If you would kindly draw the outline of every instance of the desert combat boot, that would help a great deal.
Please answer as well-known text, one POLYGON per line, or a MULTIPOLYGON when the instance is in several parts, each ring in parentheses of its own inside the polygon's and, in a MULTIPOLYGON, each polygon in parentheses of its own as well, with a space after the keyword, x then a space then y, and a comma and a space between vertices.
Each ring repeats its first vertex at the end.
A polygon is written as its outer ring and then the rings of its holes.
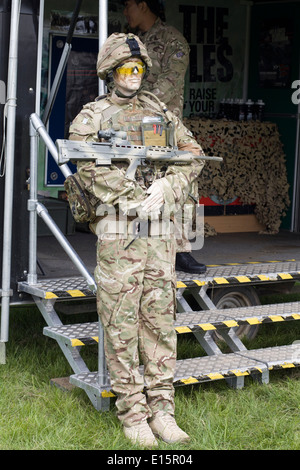
POLYGON ((164 412, 160 411, 149 421, 149 425, 152 430, 154 435, 161 438, 164 441, 170 444, 175 443, 179 443, 179 442, 183 443, 189 441, 189 437, 184 431, 180 429, 175 420, 173 416, 164 412))
POLYGON ((153 434, 151 429, 145 420, 138 424, 128 427, 124 425, 123 430, 126 437, 134 444, 138 445, 142 447, 147 447, 149 448, 158 446, 158 443, 153 434))

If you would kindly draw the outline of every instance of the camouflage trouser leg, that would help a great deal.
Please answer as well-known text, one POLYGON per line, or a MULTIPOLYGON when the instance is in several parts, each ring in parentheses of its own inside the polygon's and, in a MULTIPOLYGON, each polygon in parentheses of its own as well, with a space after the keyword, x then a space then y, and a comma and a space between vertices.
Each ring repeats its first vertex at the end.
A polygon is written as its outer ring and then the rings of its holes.
POLYGON ((188 238, 186 231, 186 227, 184 221, 179 217, 174 219, 174 231, 176 238, 175 237, 176 247, 176 251, 177 253, 186 252, 191 252, 191 244, 188 238))
MULTIPOLYGON (((188 198, 185 205, 175 214, 174 219, 174 232, 176 244, 176 253, 185 252, 192 252, 192 247, 189 238, 194 236, 191 233, 192 225, 195 221, 195 202, 192 198, 188 198)), ((197 182, 194 182, 192 186, 191 194, 194 194, 197 200, 198 195, 197 182)))
POLYGON ((174 413, 174 397, 173 378, 176 360, 176 334, 173 324, 175 309, 175 273, 174 269, 175 253, 174 240, 163 240, 155 238, 136 239, 128 250, 124 250, 129 240, 110 240, 100 241, 98 245, 98 262, 96 270, 96 278, 98 286, 97 300, 98 310, 104 329, 105 339, 105 349, 112 387, 117 396, 116 406, 119 419, 127 426, 148 418, 161 409, 174 413), (139 373, 139 355, 144 365, 144 376, 139 373), (146 394, 142 393, 146 384, 146 394))

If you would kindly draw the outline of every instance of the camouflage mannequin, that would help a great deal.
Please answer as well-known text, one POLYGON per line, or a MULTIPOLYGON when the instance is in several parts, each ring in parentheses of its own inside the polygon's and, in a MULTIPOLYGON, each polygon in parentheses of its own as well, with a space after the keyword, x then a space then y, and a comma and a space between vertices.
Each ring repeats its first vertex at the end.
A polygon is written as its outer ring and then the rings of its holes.
MULTIPOLYGON (((159 208, 164 204, 172 215, 186 200, 191 186, 202 170, 203 162, 193 160, 192 165, 169 165, 167 169, 161 163, 139 167, 134 181, 125 177, 126 164, 120 163, 108 167, 96 166, 94 162, 77 162, 78 172, 87 190, 111 209, 118 220, 111 223, 109 217, 100 214, 90 228, 98 235, 96 277, 97 287, 97 309, 103 325, 105 338, 105 350, 112 388, 117 396, 116 404, 118 417, 122 422, 125 435, 132 441, 145 446, 158 445, 153 432, 167 442, 179 442, 187 440, 188 436, 176 424, 174 417, 174 396, 173 379, 176 360, 176 335, 173 325, 175 310, 175 252, 174 235, 163 228, 163 221, 158 219, 159 208), (137 237, 132 244, 128 246, 134 237, 130 213, 135 208, 142 220, 149 220, 149 237, 137 237), (139 372, 139 353, 144 365, 144 376, 139 372), (150 235, 161 224, 161 237, 150 235), (124 223, 123 214, 130 214, 124 223)), ((108 95, 86 105, 70 126, 70 139, 90 141, 98 141, 97 130, 113 127, 117 130, 126 130, 129 140, 135 144, 142 144, 142 122, 145 116, 174 124, 178 147, 197 155, 203 151, 177 117, 168 112, 165 116, 164 105, 155 98, 139 92, 141 82, 151 64, 145 48, 136 36, 114 33, 105 42, 99 53, 97 65, 97 73, 101 79, 105 79, 110 91, 108 95)))
MULTIPOLYGON (((184 81, 189 62, 189 46, 183 35, 175 28, 162 20, 163 14, 160 0, 124 0, 124 14, 131 29, 134 30, 145 46, 152 63, 151 69, 143 84, 143 89, 151 92, 167 105, 168 109, 182 120, 184 97, 184 81)), ((176 269, 190 273, 203 274, 206 270, 206 266, 196 261, 191 254, 191 245, 187 237, 176 238, 176 269)), ((177 230, 183 232, 183 229, 185 221, 177 217, 175 221, 177 230)), ((196 200, 198 196, 198 189, 195 184, 194 196, 196 200)))

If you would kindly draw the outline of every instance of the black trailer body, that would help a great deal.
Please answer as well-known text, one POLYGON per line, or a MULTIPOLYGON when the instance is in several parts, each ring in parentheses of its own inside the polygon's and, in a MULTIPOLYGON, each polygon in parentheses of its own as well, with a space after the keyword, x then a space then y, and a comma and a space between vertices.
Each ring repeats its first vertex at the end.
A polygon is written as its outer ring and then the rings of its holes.
MULTIPOLYGON (((38 10, 39 2, 35 0, 27 0, 21 2, 19 29, 18 54, 16 123, 15 142, 15 165, 14 170, 12 248, 11 271, 11 284, 12 294, 11 301, 15 303, 24 299, 24 294, 19 294, 17 290, 17 283, 27 275, 23 273, 28 269, 28 213, 27 209, 28 191, 28 183, 30 155, 29 116, 35 109, 36 71, 38 37, 38 10)), ((9 55, 10 25, 11 1, 3 0, 0 3, 0 78, 7 90, 7 75, 9 55)), ((4 174, 0 179, 0 233, 3 238, 4 224, 4 206, 5 170, 2 165, 1 169, 4 174)), ((0 128, 3 129, 4 111, 5 105, 1 101, 0 108, 0 128)), ((1 131, 0 135, 1 149, 2 147, 3 133, 1 131)), ((0 253, 1 267, 3 254, 1 249, 0 253)))

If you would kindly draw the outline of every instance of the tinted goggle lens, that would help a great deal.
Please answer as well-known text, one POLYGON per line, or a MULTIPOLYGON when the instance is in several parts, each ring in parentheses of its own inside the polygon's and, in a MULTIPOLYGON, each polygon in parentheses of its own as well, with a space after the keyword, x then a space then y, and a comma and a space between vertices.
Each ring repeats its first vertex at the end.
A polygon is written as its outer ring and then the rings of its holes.
POLYGON ((123 64, 116 68, 117 73, 121 75, 130 75, 134 73, 142 74, 145 73, 146 69, 145 65, 142 61, 138 62, 131 62, 131 61, 123 64))

